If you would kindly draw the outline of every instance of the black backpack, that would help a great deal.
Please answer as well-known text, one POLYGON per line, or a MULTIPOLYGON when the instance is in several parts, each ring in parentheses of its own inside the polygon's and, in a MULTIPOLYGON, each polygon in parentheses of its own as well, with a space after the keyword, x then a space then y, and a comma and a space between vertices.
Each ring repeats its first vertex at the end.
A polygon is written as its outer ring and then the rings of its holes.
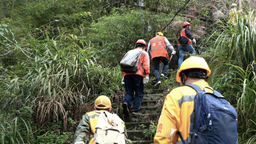
POLYGON ((181 37, 177 40, 179 41, 181 45, 186 44, 188 44, 188 38, 187 38, 183 36, 179 36, 181 37))

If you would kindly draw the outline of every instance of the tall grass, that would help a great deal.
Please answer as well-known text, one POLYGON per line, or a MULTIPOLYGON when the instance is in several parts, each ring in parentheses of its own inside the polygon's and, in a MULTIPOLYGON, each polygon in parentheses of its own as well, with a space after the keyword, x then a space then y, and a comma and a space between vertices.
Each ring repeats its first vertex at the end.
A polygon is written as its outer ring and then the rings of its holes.
POLYGON ((0 129, 1 130, 0 135, 1 133, 0 141, 2 144, 19 143, 26 143, 30 144, 32 142, 33 144, 33 140, 34 140, 31 134, 32 134, 32 129, 29 123, 25 122, 27 121, 21 118, 15 117, 14 119, 10 120, 5 120, 5 119, 2 121, 0 123, 1 128, 0 129))
POLYGON ((237 22, 233 25, 229 25, 229 27, 224 29, 221 35, 219 35, 215 41, 214 47, 210 49, 212 58, 211 56, 210 66, 212 69, 214 77, 211 78, 210 81, 216 89, 220 91, 230 102, 230 103, 236 107, 238 115, 238 123, 239 139, 240 143, 255 143, 255 133, 256 127, 255 123, 256 115, 255 117, 256 105, 255 106, 256 98, 256 58, 255 54, 256 50, 256 34, 255 32, 256 18, 253 11, 248 14, 243 16, 237 16, 236 18, 237 22))
POLYGON ((233 25, 229 25, 223 32, 216 40, 214 47, 214 58, 217 59, 221 57, 224 62, 233 63, 235 62, 237 66, 238 65, 245 69, 249 63, 251 63, 256 60, 256 49, 255 51, 256 43, 256 35, 255 30, 256 22, 256 18, 254 14, 254 10, 247 15, 241 16, 237 15, 237 21, 238 22, 233 25))
POLYGON ((34 49, 35 51, 35 55, 34 59, 21 63, 20 64, 26 74, 22 77, 16 77, 12 79, 7 90, 5 91, 5 95, 0 98, 0 102, 2 110, 7 110, 11 108, 17 109, 23 106, 23 105, 32 107, 36 114, 36 119, 38 122, 38 127, 44 126, 47 122, 58 121, 62 121, 64 131, 67 130, 67 124, 68 116, 74 115, 70 112, 72 106, 81 107, 84 103, 89 103, 95 99, 93 95, 102 93, 109 96, 112 96, 120 92, 121 87, 120 87, 121 74, 118 67, 114 68, 106 68, 100 65, 93 56, 94 56, 94 51, 78 38, 73 35, 68 36, 66 35, 60 35, 59 37, 53 40, 49 39, 39 46, 35 45, 34 49))

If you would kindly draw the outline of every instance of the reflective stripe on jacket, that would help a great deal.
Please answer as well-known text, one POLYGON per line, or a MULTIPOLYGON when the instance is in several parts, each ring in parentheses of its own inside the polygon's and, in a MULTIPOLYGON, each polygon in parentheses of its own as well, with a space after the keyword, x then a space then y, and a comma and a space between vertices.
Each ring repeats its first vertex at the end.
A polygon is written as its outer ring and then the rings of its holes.
POLYGON ((127 73, 122 71, 122 76, 125 77, 125 75, 130 75, 134 74, 139 75, 143 77, 149 76, 150 72, 150 65, 149 56, 147 52, 143 50, 139 60, 138 67, 137 65, 138 71, 135 73, 127 73))
POLYGON ((150 44, 151 48, 150 46, 151 59, 155 58, 156 57, 167 57, 165 58, 169 59, 167 49, 166 50, 165 37, 163 36, 157 36, 153 38, 150 40, 150 44))
MULTIPOLYGON (((194 100, 196 93, 196 91, 190 87, 186 86, 181 86, 172 90, 166 97, 162 111, 158 122, 158 126, 155 137, 154 138, 154 144, 183 144, 180 138, 177 133, 178 130, 181 134, 183 138, 186 143, 187 144, 191 141, 191 139, 189 135, 190 129, 190 116, 192 113, 194 109, 194 100), (178 142, 177 140, 178 137, 178 142)), ((209 87, 208 83, 204 81, 198 81, 192 84, 197 84, 200 88, 209 87)), ((209 92, 213 92, 210 89, 206 88, 205 90, 209 92)))
MULTIPOLYGON (((188 38, 188 45, 189 43, 192 47, 192 40, 188 37, 187 36, 185 32, 186 28, 184 28, 180 33, 181 38, 182 36, 188 38)), ((179 47, 181 45, 179 41, 178 44, 179 47)))

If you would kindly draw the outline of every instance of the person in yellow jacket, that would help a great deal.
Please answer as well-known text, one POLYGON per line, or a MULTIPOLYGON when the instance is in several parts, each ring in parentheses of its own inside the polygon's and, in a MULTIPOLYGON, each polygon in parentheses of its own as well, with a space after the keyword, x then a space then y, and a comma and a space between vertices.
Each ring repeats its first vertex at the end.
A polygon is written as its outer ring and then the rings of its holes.
POLYGON ((234 4, 231 4, 229 12, 229 16, 230 18, 228 22, 228 23, 233 24, 236 22, 236 16, 238 15, 242 15, 242 11, 241 10, 237 10, 237 4, 233 3, 234 4))
MULTIPOLYGON (((154 144, 183 144, 178 134, 179 131, 186 143, 188 144, 191 140, 189 133, 190 129, 190 116, 194 109, 194 99, 197 94, 195 90, 190 87, 186 86, 181 86, 185 84, 194 84, 198 86, 202 89, 206 87, 210 87, 206 81, 208 77, 211 73, 211 71, 206 62, 202 57, 191 56, 182 63, 179 70, 177 71, 176 80, 182 85, 176 88, 171 91, 166 97, 162 111, 158 123, 156 134, 154 138, 154 144)), ((207 92, 213 92, 209 89, 206 89, 207 92)))
MULTIPOLYGON (((84 115, 83 115, 82 119, 77 127, 74 138, 74 144, 84 144, 84 140, 86 144, 93 144, 95 143, 94 136, 95 131, 95 127, 97 123, 100 113, 99 111, 103 111, 110 112, 112 108, 110 99, 107 96, 101 95, 95 101, 94 111, 88 112, 84 115)), ((122 127, 124 130, 126 137, 127 137, 127 134, 124 122, 122 120, 122 127)), ((130 142, 127 138, 126 140, 126 142, 130 142)))

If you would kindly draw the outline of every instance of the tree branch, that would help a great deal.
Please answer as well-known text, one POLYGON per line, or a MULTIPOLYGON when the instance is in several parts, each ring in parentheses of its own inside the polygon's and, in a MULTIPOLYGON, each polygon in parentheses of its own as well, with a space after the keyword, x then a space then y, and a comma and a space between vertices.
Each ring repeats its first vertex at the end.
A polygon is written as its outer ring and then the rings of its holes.
POLYGON ((167 27, 168 27, 174 19, 179 12, 183 9, 184 9, 186 5, 190 2, 190 0, 186 0, 188 1, 183 5, 183 7, 178 10, 175 14, 171 21, 162 29, 162 33, 166 28, 167 27))

